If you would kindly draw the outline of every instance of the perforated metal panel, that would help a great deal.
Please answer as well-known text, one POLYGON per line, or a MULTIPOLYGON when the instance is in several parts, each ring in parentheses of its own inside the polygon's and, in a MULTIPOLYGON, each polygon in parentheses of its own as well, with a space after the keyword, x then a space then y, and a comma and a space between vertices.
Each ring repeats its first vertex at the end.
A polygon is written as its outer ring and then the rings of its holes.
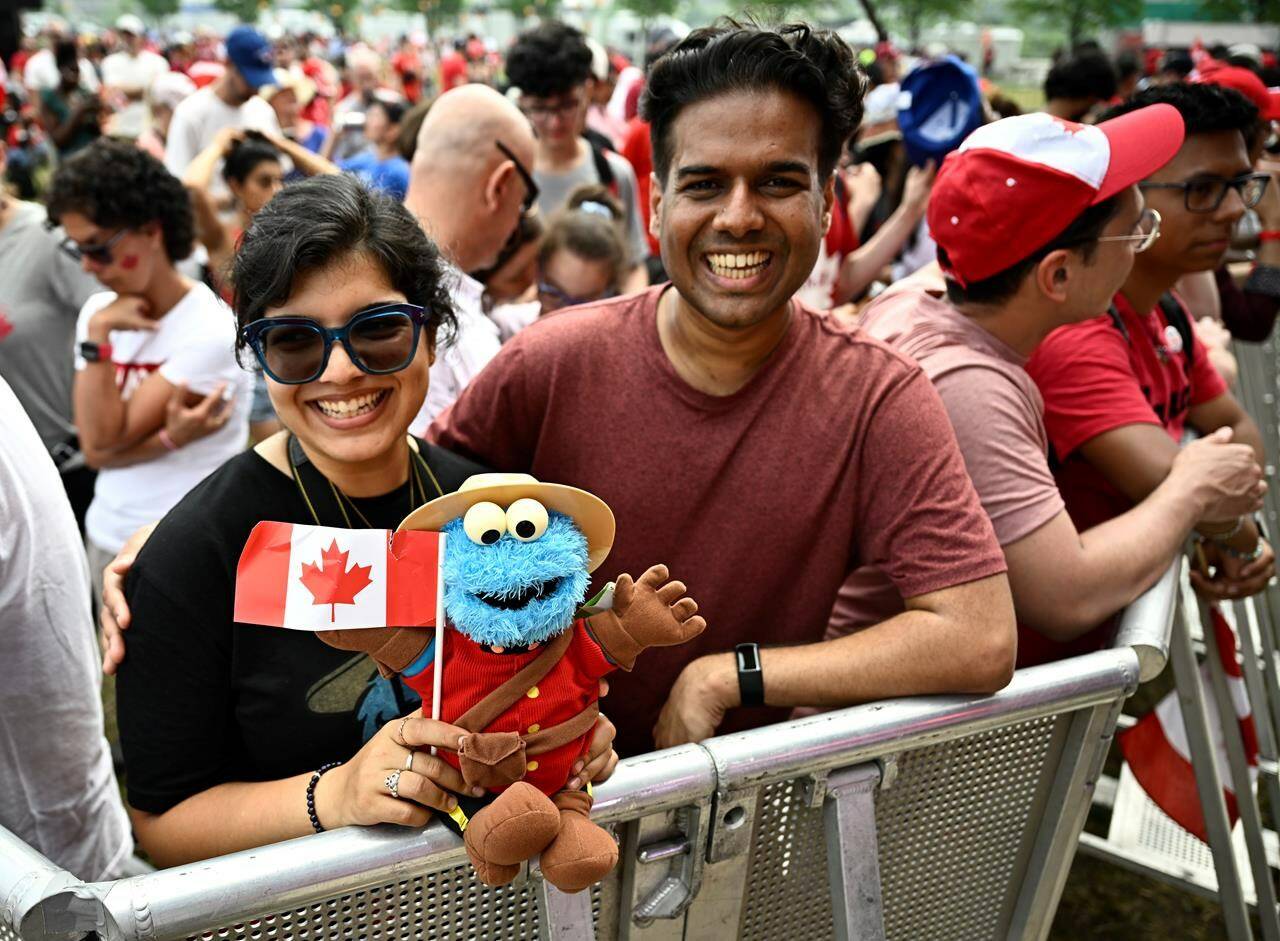
MULTIPOLYGON (((520 887, 488 888, 476 880, 468 864, 441 872, 372 888, 321 901, 289 911, 274 913, 233 925, 217 927, 190 937, 186 941, 410 941, 525 941, 538 936, 539 912, 536 887, 532 882, 520 887)), ((592 890, 593 921, 599 920, 602 892, 599 886, 592 890)))
MULTIPOLYGON (((1029 822, 1058 718, 1050 716, 900 755, 898 782, 877 796, 877 828, 887 936, 895 941, 970 941, 997 937, 1020 882, 1013 876, 1035 831, 1029 822)), ((764 789, 741 937, 750 941, 830 938, 833 934, 827 879, 822 809, 806 807, 802 780, 775 783, 764 789)))

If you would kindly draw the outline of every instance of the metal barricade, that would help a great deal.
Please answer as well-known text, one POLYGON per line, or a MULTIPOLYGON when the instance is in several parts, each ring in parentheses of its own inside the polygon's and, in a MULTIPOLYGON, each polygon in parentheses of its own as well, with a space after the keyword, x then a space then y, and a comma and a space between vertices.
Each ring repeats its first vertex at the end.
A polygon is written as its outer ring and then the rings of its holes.
POLYGON ((384 827, 331 832, 116 882, 83 885, 9 838, 0 842, 0 941, 78 939, 93 931, 102 939, 220 941, 345 941, 559 939, 789 938, 918 939, 1045 938, 1048 932, 1121 704, 1168 650, 1167 579, 1126 614, 1119 647, 1017 673, 1009 687, 990 697, 926 697, 868 704, 627 760, 597 793, 595 818, 613 829, 622 847, 618 869, 592 892, 567 897, 547 888, 534 867, 511 887, 490 891, 474 880, 459 840, 436 823, 420 832, 384 827))

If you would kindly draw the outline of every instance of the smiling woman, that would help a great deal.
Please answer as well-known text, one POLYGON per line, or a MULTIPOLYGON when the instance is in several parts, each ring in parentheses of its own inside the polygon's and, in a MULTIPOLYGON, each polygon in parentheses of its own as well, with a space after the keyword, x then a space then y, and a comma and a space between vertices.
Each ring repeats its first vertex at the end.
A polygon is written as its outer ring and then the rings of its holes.
POLYGON ((222 466, 165 517, 140 553, 127 583, 132 619, 118 686, 119 719, 128 775, 128 800, 139 842, 164 866, 303 835, 323 828, 390 822, 421 827, 434 809, 451 809, 466 786, 454 770, 415 748, 458 748, 461 731, 443 723, 405 717, 419 702, 412 691, 382 677, 367 657, 327 646, 317 635, 236 623, 232 617, 237 561, 254 524, 265 520, 355 528, 396 528, 410 510, 455 488, 480 467, 406 434, 425 397, 435 345, 454 323, 438 253, 406 209, 346 176, 325 176, 288 187, 259 213, 245 235, 234 273, 239 351, 256 356, 266 372, 270 396, 286 430, 222 466), (389 771, 401 770, 396 796, 384 786, 389 771))

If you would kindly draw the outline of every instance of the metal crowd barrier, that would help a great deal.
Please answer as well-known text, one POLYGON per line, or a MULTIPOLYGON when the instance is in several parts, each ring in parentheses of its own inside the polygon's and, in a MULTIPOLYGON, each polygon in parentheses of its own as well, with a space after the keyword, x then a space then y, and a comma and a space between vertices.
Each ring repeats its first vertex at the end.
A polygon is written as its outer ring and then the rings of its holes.
POLYGON ((609 879, 589 892, 567 897, 546 886, 533 866, 510 887, 491 891, 474 880, 458 839, 436 823, 419 832, 387 827, 335 831, 110 883, 84 884, 0 830, 0 941, 69 941, 95 935, 108 941, 328 941, 567 939, 787 938, 896 939, 1046 938, 1122 703, 1143 676, 1160 670, 1167 655, 1174 583, 1166 578, 1126 612, 1115 648, 1018 672, 1008 688, 990 697, 931 697, 877 702, 630 759, 597 792, 595 818, 612 828, 621 843, 620 864, 609 879))

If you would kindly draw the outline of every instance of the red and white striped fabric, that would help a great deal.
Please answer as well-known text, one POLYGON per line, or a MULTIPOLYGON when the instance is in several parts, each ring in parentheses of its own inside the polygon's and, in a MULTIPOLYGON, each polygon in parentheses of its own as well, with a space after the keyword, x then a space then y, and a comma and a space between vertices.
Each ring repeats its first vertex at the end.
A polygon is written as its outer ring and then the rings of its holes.
MULTIPOLYGON (((1119 734, 1121 749, 1136 779, 1151 799, 1174 821, 1201 840, 1207 843, 1207 834, 1191 762, 1191 753, 1175 689, 1165 696, 1152 711, 1131 728, 1119 734)), ((1237 653, 1236 635, 1216 606, 1211 606, 1211 625, 1239 726, 1249 768, 1250 788, 1256 782, 1258 749, 1254 723, 1237 653)), ((1236 788, 1231 776, 1207 666, 1201 664, 1201 680, 1206 692, 1205 703, 1209 721, 1209 729, 1223 782, 1224 798, 1231 826, 1237 819, 1236 788)))
POLYGON ((234 613, 237 622, 312 631, 400 626, 431 626, 436 620, 439 568, 444 552, 445 535, 435 532, 339 529, 267 521, 256 524, 238 561, 234 613))

